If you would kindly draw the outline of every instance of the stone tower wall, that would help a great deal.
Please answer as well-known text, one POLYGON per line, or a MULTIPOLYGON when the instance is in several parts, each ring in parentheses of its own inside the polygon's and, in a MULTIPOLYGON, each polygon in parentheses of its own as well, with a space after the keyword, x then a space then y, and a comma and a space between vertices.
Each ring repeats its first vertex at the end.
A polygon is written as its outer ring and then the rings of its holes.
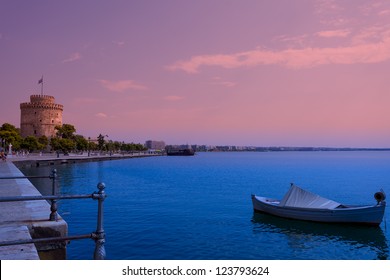
POLYGON ((55 99, 53 96, 43 95, 30 95, 30 102, 22 103, 20 104, 21 114, 21 133, 22 137, 30 136, 34 136, 39 137, 44 135, 50 138, 51 137, 55 136, 55 126, 62 125, 62 121, 63 105, 55 104, 55 99))

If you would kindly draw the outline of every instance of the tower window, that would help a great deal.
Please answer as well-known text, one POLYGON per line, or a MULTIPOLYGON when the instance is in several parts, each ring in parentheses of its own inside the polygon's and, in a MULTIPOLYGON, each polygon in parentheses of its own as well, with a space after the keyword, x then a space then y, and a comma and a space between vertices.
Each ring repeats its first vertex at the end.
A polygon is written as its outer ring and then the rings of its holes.
POLYGON ((35 129, 34 132, 35 136, 37 133, 35 129))

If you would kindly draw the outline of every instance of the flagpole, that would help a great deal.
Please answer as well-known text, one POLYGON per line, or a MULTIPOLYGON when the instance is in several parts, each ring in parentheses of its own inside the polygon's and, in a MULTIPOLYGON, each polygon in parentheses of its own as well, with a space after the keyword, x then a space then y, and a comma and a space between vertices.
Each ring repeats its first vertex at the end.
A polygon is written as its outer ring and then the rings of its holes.
POLYGON ((43 95, 43 81, 44 83, 43 78, 43 74, 41 78, 38 82, 38 84, 41 84, 41 95, 43 95))

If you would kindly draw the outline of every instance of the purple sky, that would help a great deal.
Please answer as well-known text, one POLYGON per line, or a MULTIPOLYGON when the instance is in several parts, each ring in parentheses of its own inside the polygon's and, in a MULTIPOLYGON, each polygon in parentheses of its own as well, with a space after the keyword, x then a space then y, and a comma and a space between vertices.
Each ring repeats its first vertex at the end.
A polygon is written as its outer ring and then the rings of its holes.
POLYGON ((77 132, 87 137, 95 137, 100 133, 109 135, 109 139, 130 142, 143 142, 148 139, 163 140, 169 144, 184 144, 280 146, 386 147, 390 147, 390 1, 277 0, 273 1, 184 1, 33 1, 3 0, 0 9, 0 84, 1 100, 0 123, 9 122, 20 127, 20 103, 29 101, 30 94, 40 94, 39 78, 44 75, 44 94, 55 96, 56 102, 64 105, 63 122, 75 125, 77 132))

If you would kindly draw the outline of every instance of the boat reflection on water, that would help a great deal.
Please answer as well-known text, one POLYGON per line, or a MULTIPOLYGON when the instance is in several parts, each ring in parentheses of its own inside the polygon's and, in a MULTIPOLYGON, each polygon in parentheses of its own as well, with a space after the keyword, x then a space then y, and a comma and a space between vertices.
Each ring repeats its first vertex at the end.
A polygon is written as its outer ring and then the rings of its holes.
POLYGON ((380 227, 366 227, 355 225, 348 225, 324 223, 318 223, 306 221, 294 220, 274 216, 262 213, 254 213, 252 219, 254 233, 268 233, 283 234, 287 236, 288 244, 291 249, 307 249, 308 243, 321 241, 322 244, 330 244, 330 242, 334 242, 347 244, 354 248, 360 248, 365 247, 376 253, 376 259, 380 259, 384 260, 389 259, 389 249, 388 242, 384 233, 380 227))

